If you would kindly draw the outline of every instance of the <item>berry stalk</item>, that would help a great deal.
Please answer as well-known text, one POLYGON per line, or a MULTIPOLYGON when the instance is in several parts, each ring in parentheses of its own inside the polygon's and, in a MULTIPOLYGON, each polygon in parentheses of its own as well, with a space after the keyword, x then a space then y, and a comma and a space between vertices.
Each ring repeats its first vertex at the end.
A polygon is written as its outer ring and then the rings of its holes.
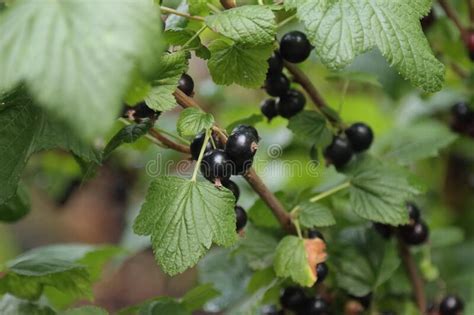
POLYGON ((207 130, 205 134, 205 138, 195 166, 192 177, 191 181, 195 182, 197 177, 198 171, 199 169, 206 150, 207 143, 208 143, 211 136, 211 129, 207 130))

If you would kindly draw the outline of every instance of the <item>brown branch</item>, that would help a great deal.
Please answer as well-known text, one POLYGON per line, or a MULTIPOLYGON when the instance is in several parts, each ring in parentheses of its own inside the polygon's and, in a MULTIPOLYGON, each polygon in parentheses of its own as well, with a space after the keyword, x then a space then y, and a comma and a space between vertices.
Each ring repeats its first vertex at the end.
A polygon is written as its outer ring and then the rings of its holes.
POLYGON ((236 7, 236 1, 234 0, 220 0, 221 5, 226 9, 236 8, 234 7, 236 7))
POLYGON ((426 310, 426 299, 424 289, 424 280, 420 277, 418 269, 408 246, 404 243, 402 239, 398 236, 399 254, 401 258, 406 271, 409 278, 418 308, 421 314, 425 314, 426 310))
POLYGON ((449 19, 451 19, 461 34, 462 39, 467 43, 468 37, 468 32, 466 28, 464 27, 456 13, 453 9, 448 3, 447 0, 439 0, 439 3, 442 8, 449 19))
MULTIPOLYGON (((268 188, 257 174, 253 168, 252 168, 243 176, 251 186, 266 204, 270 209, 281 225, 287 232, 294 233, 294 227, 292 223, 290 214, 285 209, 281 203, 268 188)), ((194 107, 201 108, 194 99, 189 97, 178 89, 174 94, 178 104, 184 108, 194 107)), ((219 126, 215 125, 213 129, 218 135, 224 145, 227 141, 227 137, 219 126)))
POLYGON ((173 142, 154 129, 150 129, 148 133, 154 138, 167 147, 176 151, 181 152, 186 154, 190 154, 190 148, 187 146, 173 142))

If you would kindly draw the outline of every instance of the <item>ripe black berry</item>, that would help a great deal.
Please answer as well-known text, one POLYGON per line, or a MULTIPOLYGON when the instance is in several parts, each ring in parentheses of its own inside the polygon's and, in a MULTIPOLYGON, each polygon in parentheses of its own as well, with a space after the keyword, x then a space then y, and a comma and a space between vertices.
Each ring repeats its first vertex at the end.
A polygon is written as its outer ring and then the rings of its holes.
POLYGON ((306 98, 302 93, 297 90, 291 89, 285 95, 280 97, 277 102, 276 106, 278 114, 285 118, 290 118, 300 112, 304 107, 306 103, 306 98))
POLYGON ((407 204, 408 214, 409 212, 409 218, 414 222, 418 222, 420 219, 420 212, 419 208, 413 203, 409 202, 407 204))
POLYGON ((234 194, 236 202, 239 199, 240 195, 240 190, 237 184, 231 180, 225 180, 227 181, 223 181, 222 184, 224 187, 228 189, 234 194))
POLYGON ((386 224, 378 223, 373 223, 373 226, 376 231, 385 239, 389 239, 391 236, 393 232, 393 230, 392 226, 386 224))
POLYGON ((337 168, 341 167, 348 163, 352 159, 353 151, 350 143, 347 139, 340 136, 334 136, 331 144, 324 150, 324 154, 325 158, 337 168))
POLYGON ((271 75, 267 76, 267 78, 264 84, 265 89, 268 94, 275 97, 285 95, 288 91, 290 87, 290 82, 284 74, 280 73, 279 74, 271 75))
POLYGON ((231 175, 231 165, 229 161, 228 157, 225 151, 220 149, 215 149, 217 150, 212 150, 205 154, 202 160, 200 168, 202 173, 205 178, 213 182, 217 179, 223 181, 228 180, 231 175))
POLYGON ((326 263, 323 262, 323 263, 318 264, 316 267, 317 279, 317 283, 322 283, 325 279, 327 276, 329 272, 329 269, 326 263))
MULTIPOLYGON (((196 136, 193 140, 190 145, 190 149, 192 157, 193 160, 197 160, 199 156, 201 149, 205 139, 205 133, 203 132, 196 135, 196 136)), ((205 153, 210 152, 208 151, 212 150, 212 145, 210 141, 209 140, 206 146, 205 153)))
POLYGON ((255 154, 258 147, 258 134, 254 127, 248 126, 241 125, 241 126, 236 127, 228 138, 226 145, 225 150, 227 154, 232 161, 234 172, 233 174, 240 174, 246 171, 251 165, 253 161, 253 157, 255 154))
POLYGON ((179 80, 178 83, 178 88, 184 93, 189 96, 191 96, 194 90, 194 82, 192 78, 187 74, 183 74, 179 80))
POLYGON ((298 315, 320 315, 327 314, 329 307, 327 303, 324 299, 319 296, 316 296, 316 297, 308 299, 305 302, 302 311, 298 312, 298 315))
POLYGON ((373 133, 370 127, 363 123, 355 123, 345 130, 346 135, 350 142, 353 150, 356 152, 364 151, 368 149, 372 143, 373 139, 373 133))
POLYGON ((310 229, 307 234, 308 238, 312 239, 316 238, 320 238, 321 240, 325 241, 325 239, 322 233, 318 230, 314 229, 310 229))
POLYGON ((272 55, 267 61, 269 66, 267 74, 269 75, 273 75, 281 73, 283 69, 283 60, 278 51, 274 51, 272 55))
POLYGON ((135 119, 140 118, 138 119, 145 118, 155 118, 159 112, 156 112, 152 109, 147 106, 145 102, 141 102, 130 109, 134 110, 133 111, 133 116, 135 119))
POLYGON ((254 136, 257 139, 257 143, 260 139, 257 129, 252 126, 248 125, 238 125, 232 130, 231 134, 238 133, 249 133, 254 136))
POLYGON ((260 108, 261 108, 261 111, 264 116, 267 117, 268 121, 271 121, 274 117, 278 116, 278 114, 276 106, 276 100, 274 99, 267 99, 263 101, 260 108))
POLYGON ((301 288, 297 287, 288 287, 284 289, 283 289, 280 295, 280 303, 282 307, 286 309, 295 311, 299 310, 303 306, 306 301, 306 297, 304 292, 301 288))
POLYGON ((472 60, 470 61, 474 61, 474 32, 471 31, 468 35, 467 42, 467 47, 470 59, 472 60))
POLYGON ((286 60, 293 63, 298 63, 302 62, 307 59, 311 52, 312 48, 310 43, 305 34, 299 31, 293 31, 288 33, 283 36, 280 42, 280 52, 282 57, 286 60))
POLYGON ((460 314, 463 310, 464 308, 464 304, 462 300, 458 297, 456 296, 450 295, 445 297, 442 301, 440 305, 439 310, 440 315, 456 315, 460 314))
POLYGON ((242 207, 238 206, 235 206, 236 222, 236 231, 239 231, 244 228, 247 222, 247 215, 245 211, 242 207))
POLYGON ((453 106, 451 110, 452 113, 456 121, 456 122, 463 123, 468 123, 474 120, 474 113, 470 108, 468 103, 464 102, 460 102, 453 105, 453 106))
POLYGON ((284 311, 280 309, 278 309, 276 305, 267 305, 263 307, 262 307, 261 311, 261 315, 284 315, 284 311))
POLYGON ((425 222, 421 220, 413 224, 402 226, 400 228, 400 235, 404 242, 409 245, 418 245, 423 244, 427 240, 429 235, 429 231, 428 227, 425 222))

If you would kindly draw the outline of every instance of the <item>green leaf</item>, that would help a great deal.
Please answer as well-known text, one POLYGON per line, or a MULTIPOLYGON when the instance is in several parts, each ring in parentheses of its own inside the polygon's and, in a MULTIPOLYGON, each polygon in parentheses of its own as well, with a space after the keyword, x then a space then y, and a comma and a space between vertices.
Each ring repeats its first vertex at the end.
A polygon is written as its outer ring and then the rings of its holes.
POLYGON ((30 202, 29 198, 28 193, 23 185, 19 185, 17 192, 4 203, 0 205, 0 221, 9 222, 15 222, 22 218, 29 213, 30 209, 30 202))
POLYGON ((167 53, 162 56, 160 66, 152 85, 151 89, 145 99, 146 104, 151 108, 157 111, 166 111, 176 107, 176 101, 173 94, 177 88, 179 79, 181 78, 182 74, 186 72, 188 67, 188 59, 189 55, 185 52, 181 51, 182 52, 167 53))
POLYGON ((62 313, 62 315, 108 315, 109 313, 105 310, 101 308, 94 306, 85 306, 81 307, 72 309, 69 309, 62 313))
POLYGON ((290 278, 295 282, 302 286, 311 287, 315 282, 315 277, 308 263, 308 259, 304 243, 304 240, 294 236, 287 236, 281 240, 276 249, 274 261, 274 268, 277 276, 284 278, 290 278))
POLYGON ((367 84, 377 87, 382 88, 382 85, 375 74, 368 73, 362 72, 354 72, 350 71, 352 72, 339 72, 333 73, 326 77, 327 80, 332 80, 336 81, 341 80, 346 80, 352 82, 356 82, 360 83, 367 84))
POLYGON ((360 216, 366 219, 387 224, 396 225, 406 224, 408 221, 408 213, 406 210, 406 201, 411 199, 418 192, 416 188, 411 186, 404 172, 390 165, 386 165, 379 161, 368 156, 361 156, 349 165, 345 172, 350 178, 350 204, 353 211, 360 216))
POLYGON ((43 107, 47 109, 69 124, 77 134, 89 140, 104 133, 111 127, 121 108, 122 100, 131 82, 131 74, 138 72, 148 76, 154 73, 157 68, 157 57, 163 48, 160 33, 161 22, 158 7, 148 0, 125 0, 112 3, 108 1, 103 2, 74 0, 56 1, 50 2, 19 0, 3 13, 0 20, 0 28, 9 30, 0 34, 0 90, 9 90, 21 82, 25 82, 28 88, 43 107))
POLYGON ((189 9, 189 13, 193 15, 206 15, 206 13, 208 13, 210 9, 209 8, 207 5, 210 1, 208 0, 188 0, 189 9))
POLYGON ((155 256, 163 271, 171 275, 178 274, 195 265, 211 246, 213 242, 223 246, 231 246, 236 240, 234 204, 235 199, 230 191, 218 189, 209 182, 196 182, 172 176, 162 176, 152 182, 148 191, 144 205, 134 223, 134 232, 140 235, 150 235, 155 256))
POLYGON ((250 268, 255 269, 263 269, 272 265, 276 247, 278 244, 278 240, 271 234, 255 227, 251 225, 246 228, 246 232, 244 238, 239 241, 236 253, 243 256, 247 259, 250 268))
POLYGON ((209 301, 216 297, 220 294, 214 287, 212 284, 203 284, 205 285, 200 285, 187 292, 183 297, 181 302, 189 312, 193 312, 193 311, 202 309, 205 304, 209 301))
POLYGON ((350 228, 342 231, 341 236, 341 242, 342 246, 338 251, 331 256, 336 266, 336 279, 339 286, 355 296, 363 296, 371 292, 375 292, 378 287, 390 279, 398 268, 400 264, 400 260, 396 249, 394 245, 385 242, 370 229, 364 228, 350 228))
POLYGON ((207 130, 213 126, 214 122, 214 117, 210 114, 203 111, 197 108, 191 107, 192 108, 187 108, 181 112, 177 124, 177 129, 178 133, 182 136, 194 136, 203 130, 207 130))
POLYGON ((397 132, 393 132, 385 139, 386 147, 384 157, 395 160, 401 164, 406 165, 426 158, 438 156, 440 150, 450 145, 457 137, 445 124, 432 120, 420 122, 401 128, 397 128, 397 132))
POLYGON ((164 37, 168 44, 175 46, 182 46, 187 44, 186 49, 190 50, 194 50, 197 56, 201 58, 206 60, 210 58, 211 54, 207 47, 201 44, 200 36, 194 37, 196 33, 190 30, 186 29, 171 29, 164 32, 164 37))
POLYGON ((317 147, 322 147, 328 145, 331 141, 333 135, 324 116, 314 111, 304 111, 299 113, 293 117, 289 120, 288 127, 296 136, 312 143, 315 143, 317 147))
POLYGON ((240 44, 252 47, 270 44, 275 40, 276 30, 275 16, 270 8, 258 5, 247 5, 223 11, 214 15, 206 17, 206 24, 213 30, 231 39, 240 44))
POLYGON ((35 303, 28 301, 22 300, 8 294, 5 294, 0 300, 0 314, 5 315, 56 315, 56 313, 53 309, 48 306, 35 303))
POLYGON ((152 120, 145 119, 138 123, 133 123, 122 128, 110 139, 103 152, 102 160, 106 160, 110 155, 113 151, 121 145, 127 143, 132 143, 136 141, 147 133, 153 126, 152 120))
POLYGON ((171 298, 163 297, 151 302, 147 303, 140 307, 138 314, 141 315, 160 315, 164 314, 175 315, 191 315, 191 313, 187 311, 185 307, 178 302, 171 298))
POLYGON ((444 79, 445 67, 434 56, 421 28, 419 20, 428 12, 427 8, 431 7, 431 0, 306 0, 301 1, 293 1, 285 6, 291 8, 296 6, 298 18, 304 25, 308 36, 311 42, 315 47, 315 52, 323 63, 331 69, 340 69, 350 64, 356 56, 373 48, 377 47, 402 76, 411 81, 415 86, 423 88, 426 92, 433 92, 441 89, 444 79))
POLYGON ((4 203, 16 193, 19 179, 26 164, 30 156, 36 152, 56 148, 60 148, 71 151, 86 161, 98 161, 96 153, 92 147, 83 144, 65 125, 54 120, 37 107, 25 93, 23 89, 16 89, 15 91, 5 94, 0 97, 0 103, 6 104, 0 111, 0 128, 2 136, 0 138, 0 185, 0 204, 4 203))
MULTIPOLYGON (((254 225, 258 227, 267 228, 272 228, 280 229, 280 225, 278 221, 266 204, 263 200, 259 198, 255 202, 249 209, 247 213, 249 220, 254 225)), ((285 194, 282 192, 275 193, 276 198, 283 202, 285 201, 285 194)), ((287 209, 291 208, 285 205, 285 206, 286 210, 287 209)))
POLYGON ((336 224, 334 217, 330 209, 323 205, 318 203, 304 202, 299 205, 298 218, 299 222, 302 226, 306 228, 321 227, 327 227, 336 224))
POLYGON ((223 39, 219 39, 212 42, 209 46, 212 55, 208 62, 208 66, 213 80, 216 84, 225 85, 229 85, 235 83, 248 88, 258 88, 262 86, 265 79, 268 68, 267 60, 271 55, 274 49, 271 44, 253 47, 247 47, 223 39))

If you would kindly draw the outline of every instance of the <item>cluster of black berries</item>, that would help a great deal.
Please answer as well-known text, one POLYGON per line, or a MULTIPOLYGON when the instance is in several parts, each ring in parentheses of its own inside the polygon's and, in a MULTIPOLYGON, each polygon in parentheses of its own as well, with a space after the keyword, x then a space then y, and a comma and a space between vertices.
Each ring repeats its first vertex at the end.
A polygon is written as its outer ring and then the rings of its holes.
POLYGON ((453 118, 451 125, 452 129, 460 134, 464 134, 471 137, 474 137, 474 110, 471 109, 468 103, 464 102, 459 102, 452 107, 451 110, 453 118))
POLYGON ((374 223, 374 228, 380 235, 386 239, 389 239, 395 230, 404 242, 409 245, 420 245, 426 242, 428 238, 429 234, 429 229, 427 225, 421 218, 420 210, 415 204, 410 202, 411 203, 407 203, 407 208, 409 215, 410 220, 409 224, 401 226, 396 229, 389 225, 378 223, 374 223))
POLYGON ((279 115, 285 118, 289 118, 295 115, 304 108, 306 101, 305 96, 299 91, 294 89, 290 89, 290 81, 283 72, 284 63, 283 60, 293 63, 299 63, 307 59, 311 52, 312 47, 304 33, 297 31, 293 31, 284 35, 280 42, 280 47, 279 51, 275 51, 268 61, 269 68, 267 73, 267 77, 265 81, 264 87, 268 95, 276 98, 266 99, 261 105, 261 113, 270 120, 279 115))
MULTIPOLYGON (((218 186, 224 186, 233 192, 237 202, 240 194, 238 186, 230 179, 231 175, 243 175, 252 165, 254 156, 258 147, 259 137, 257 130, 253 126, 238 125, 231 133, 227 140, 225 147, 214 134, 211 140, 207 144, 201 164, 200 169, 204 177, 218 186)), ((199 133, 189 146, 193 160, 197 160, 200 154, 201 149, 204 143, 205 137, 205 133, 199 133)), ((247 221, 246 213, 242 207, 236 205, 235 208, 237 223, 237 231, 240 231, 245 225, 247 221)))
POLYGON ((363 123, 359 122, 352 125, 344 131, 344 134, 334 136, 331 143, 324 151, 324 156, 328 162, 332 164, 337 168, 339 168, 347 164, 351 159, 354 153, 359 153, 368 149, 372 144, 374 136, 370 127, 363 123))
POLYGON ((280 295, 280 303, 284 310, 288 310, 293 312, 297 315, 325 315, 329 314, 329 304, 323 297, 319 295, 311 296, 307 296, 305 292, 302 288, 296 287, 288 287, 283 289, 280 295))

